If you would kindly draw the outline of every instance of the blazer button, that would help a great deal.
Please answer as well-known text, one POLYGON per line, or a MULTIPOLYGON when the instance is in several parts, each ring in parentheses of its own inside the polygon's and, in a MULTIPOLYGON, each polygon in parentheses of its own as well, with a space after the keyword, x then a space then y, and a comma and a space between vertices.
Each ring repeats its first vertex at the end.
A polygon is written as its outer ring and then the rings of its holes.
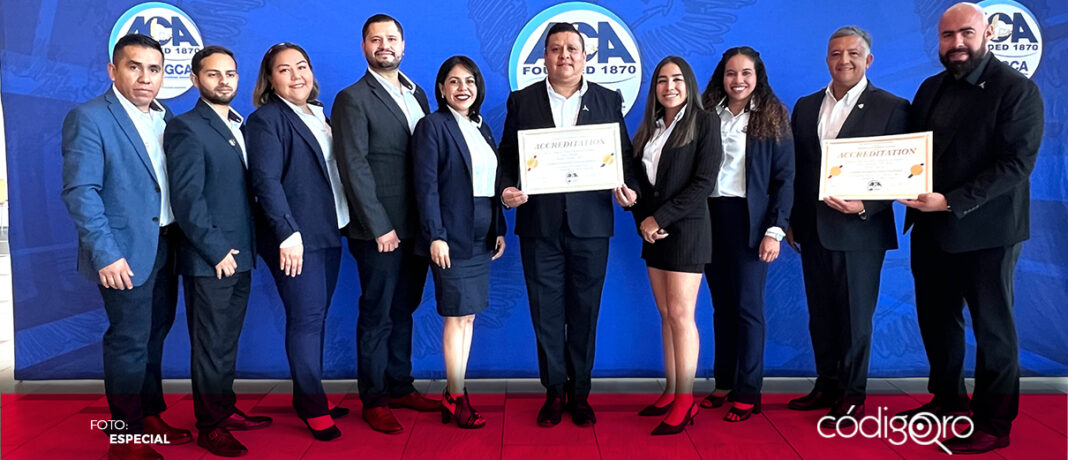
POLYGON ((159 222, 159 218, 157 217, 153 217, 152 220, 154 222, 159 222))
POLYGON ((161 191, 160 187, 157 185, 155 188, 155 192, 158 193, 162 192, 161 191))
POLYGON ((655 197, 659 197, 660 196, 659 192, 654 192, 653 196, 655 197))

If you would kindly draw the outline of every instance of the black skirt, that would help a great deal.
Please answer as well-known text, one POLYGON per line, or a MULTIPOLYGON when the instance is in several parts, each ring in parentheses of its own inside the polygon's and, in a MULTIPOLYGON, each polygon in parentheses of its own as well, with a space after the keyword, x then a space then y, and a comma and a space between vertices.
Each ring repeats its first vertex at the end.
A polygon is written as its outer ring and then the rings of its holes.
POLYGON ((438 313, 442 316, 465 316, 480 313, 488 307, 489 270, 493 252, 487 248, 486 236, 489 232, 492 219, 492 198, 476 197, 475 201, 473 221, 476 237, 472 245, 473 257, 463 259, 450 256, 450 268, 446 269, 430 264, 435 285, 435 295, 438 313))

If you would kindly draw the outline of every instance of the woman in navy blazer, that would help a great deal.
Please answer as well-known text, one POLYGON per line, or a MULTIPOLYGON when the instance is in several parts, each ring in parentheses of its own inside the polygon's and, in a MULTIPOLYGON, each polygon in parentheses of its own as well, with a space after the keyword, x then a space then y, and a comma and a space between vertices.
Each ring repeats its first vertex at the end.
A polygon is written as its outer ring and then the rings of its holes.
POLYGON ((724 157, 715 188, 708 202, 712 225, 712 262, 706 267, 706 278, 714 304, 715 359, 714 369, 716 390, 702 402, 702 407, 717 407, 731 399, 733 406, 724 419, 731 422, 743 421, 760 410, 765 335, 764 294, 768 265, 778 257, 782 238, 787 227, 793 199, 794 152, 788 112, 769 85, 764 63, 753 48, 743 46, 727 50, 718 64, 702 96, 705 107, 713 108, 720 117, 724 157))
POLYGON ((438 313, 444 317, 443 349, 447 380, 442 402, 442 422, 447 423, 454 417, 459 427, 480 428, 487 422, 471 406, 464 384, 475 315, 488 307, 489 264, 503 254, 505 225, 500 199, 496 192, 500 168, 492 135, 479 113, 485 90, 483 77, 475 63, 465 56, 453 56, 443 63, 437 75, 435 89, 438 110, 419 121, 412 136, 413 174, 421 230, 417 240, 416 253, 431 257, 438 313))
POLYGON ((681 433, 697 411, 692 392, 699 352, 699 337, 695 319, 695 307, 704 268, 711 258, 710 222, 706 200, 715 185, 716 175, 722 156, 718 117, 703 110, 694 73, 688 63, 680 57, 670 55, 658 64, 651 79, 645 113, 634 139, 633 170, 638 171, 641 199, 631 209, 643 241, 642 256, 646 261, 650 283, 661 318, 666 379, 665 392, 651 405, 639 412, 641 416, 666 416, 652 433, 656 435, 681 433))
POLYGON ((318 88, 307 53, 298 45, 283 42, 270 48, 263 59, 254 93, 254 104, 259 108, 247 118, 246 139, 251 182, 262 211, 258 221, 258 248, 272 274, 286 310, 286 350, 293 380, 293 407, 317 440, 331 440, 341 435, 332 418, 347 414, 347 409, 332 406, 327 400, 322 384, 323 339, 327 313, 337 280, 341 255, 341 229, 350 219, 331 145, 332 131, 317 100, 318 88))

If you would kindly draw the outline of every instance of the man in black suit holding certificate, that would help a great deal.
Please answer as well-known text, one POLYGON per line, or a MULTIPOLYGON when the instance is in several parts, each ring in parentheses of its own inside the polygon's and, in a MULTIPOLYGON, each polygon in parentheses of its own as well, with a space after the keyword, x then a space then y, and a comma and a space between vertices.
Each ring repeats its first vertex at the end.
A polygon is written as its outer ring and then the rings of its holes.
POLYGON ((795 410, 830 409, 829 418, 821 419, 832 425, 845 414, 853 415, 842 419, 844 424, 863 417, 871 343, 872 319, 877 304, 881 270, 886 251, 898 248, 891 201, 845 200, 834 197, 818 200, 822 157, 822 141, 832 139, 899 134, 907 131, 909 102, 873 85, 866 77, 866 71, 873 61, 870 35, 859 27, 847 26, 837 30, 830 37, 826 59, 832 80, 826 88, 797 100, 792 116, 792 127, 795 137, 796 170, 794 203, 787 240, 795 249, 800 248, 809 313, 809 328, 814 351, 818 378, 812 393, 789 402, 788 407, 795 410))
MULTIPOLYGON (((517 208, 515 230, 520 239, 521 255, 538 350, 539 374, 547 393, 546 400, 538 415, 538 424, 552 427, 560 422, 565 408, 572 413, 572 420, 578 425, 592 425, 597 419, 587 400, 590 390, 594 353, 596 325, 606 270, 609 244, 614 225, 612 200, 613 192, 601 191, 558 193, 529 196, 519 190, 518 130, 610 123, 618 123, 623 150, 621 158, 631 158, 631 146, 623 119, 621 97, 616 93, 582 77, 586 60, 583 38, 570 23, 556 23, 546 34, 544 61, 548 75, 546 80, 513 92, 508 99, 506 120, 499 151, 502 164, 501 193, 504 206, 517 208)), ((637 200, 636 183, 631 176, 629 166, 624 162, 625 184, 614 190, 615 200, 622 206, 632 206, 637 200)))
POLYGON ((986 47, 994 32, 979 5, 961 2, 949 8, 939 20, 939 57, 946 70, 925 80, 914 97, 910 118, 913 131, 933 131, 933 193, 921 194, 917 199, 903 201, 909 208, 904 227, 912 230, 911 264, 915 283, 918 321, 930 366, 928 389, 934 396, 930 402, 903 415, 931 412, 939 417, 968 414, 969 401, 963 378, 965 349, 963 306, 966 301, 971 315, 977 353, 974 394, 970 404, 974 433, 943 442, 954 453, 981 453, 1009 445, 1010 429, 1019 409, 1019 377, 1018 344, 1013 312, 1013 277, 1022 242, 1029 238, 1029 177, 1035 165, 1044 127, 1043 101, 1036 84, 993 56, 986 47))

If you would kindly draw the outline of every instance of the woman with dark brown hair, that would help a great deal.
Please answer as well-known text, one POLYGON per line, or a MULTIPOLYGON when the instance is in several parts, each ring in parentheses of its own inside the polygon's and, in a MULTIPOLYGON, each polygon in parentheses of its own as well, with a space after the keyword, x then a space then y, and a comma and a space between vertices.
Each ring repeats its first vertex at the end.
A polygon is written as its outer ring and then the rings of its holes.
POLYGON ((787 109, 770 87, 765 67, 758 52, 746 46, 729 49, 724 52, 703 94, 704 105, 719 114, 724 155, 715 187, 708 201, 712 225, 712 262, 704 269, 714 308, 715 354, 714 371, 716 390, 702 401, 702 407, 719 407, 729 400, 734 404, 724 419, 730 422, 740 422, 761 411, 761 394, 765 337, 764 294, 768 265, 778 257, 793 202, 794 150, 787 109))

